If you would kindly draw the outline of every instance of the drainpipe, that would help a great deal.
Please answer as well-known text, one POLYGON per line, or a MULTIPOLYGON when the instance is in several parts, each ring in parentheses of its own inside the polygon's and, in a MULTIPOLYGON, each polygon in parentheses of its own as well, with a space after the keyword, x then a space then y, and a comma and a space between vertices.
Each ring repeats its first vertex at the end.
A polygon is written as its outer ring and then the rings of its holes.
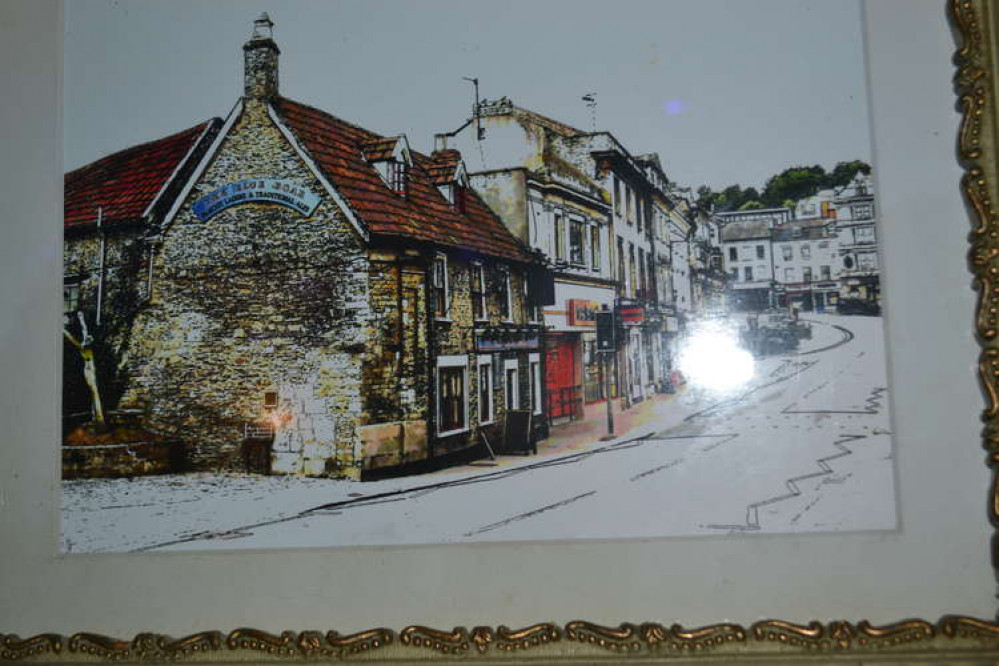
POLYGON ((404 330, 404 299, 402 274, 403 268, 402 257, 397 257, 396 274, 397 304, 398 310, 396 338, 397 346, 396 352, 397 366, 396 378, 397 384, 396 396, 399 403, 400 437, 400 445, 399 460, 403 462, 405 451, 405 423, 402 393, 402 381, 404 366, 405 337, 404 330))
POLYGON ((427 332, 427 368, 428 386, 427 419, 427 460, 431 461, 435 457, 436 431, 436 407, 438 398, 435 383, 437 353, 436 329, 433 302, 434 296, 432 286, 433 250, 424 255, 424 277, 425 309, 427 332))
POLYGON ((100 238, 99 261, 98 286, 96 310, 96 327, 100 326, 102 318, 103 293, 106 255, 106 238, 103 226, 103 207, 98 207, 97 214, 97 227, 100 238))

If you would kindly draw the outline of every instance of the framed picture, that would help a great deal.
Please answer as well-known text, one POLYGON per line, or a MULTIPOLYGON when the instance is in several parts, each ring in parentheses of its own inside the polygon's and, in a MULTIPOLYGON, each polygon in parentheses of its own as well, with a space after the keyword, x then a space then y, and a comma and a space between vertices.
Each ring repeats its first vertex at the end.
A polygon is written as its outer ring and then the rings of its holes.
MULTIPOLYGON (((226 89, 206 67, 196 79, 183 64, 146 79, 133 61, 118 77, 92 79, 107 53, 129 50, 136 35, 181 31, 190 19, 167 7, 128 10, 84 4, 66 10, 64 256, 61 549, 65 554, 681 537, 693 535, 892 531, 897 520, 878 228, 860 5, 801 7, 782 21, 815 21, 841 37, 828 44, 785 34, 787 81, 824 62, 832 68, 774 104, 772 92, 740 74, 777 66, 757 42, 783 9, 638 5, 626 22, 629 47, 601 56, 609 74, 570 70, 560 84, 521 72, 540 55, 504 53, 503 29, 475 39, 477 54, 399 82, 398 100, 428 96, 421 107, 369 104, 398 69, 372 42, 302 62, 294 44, 323 41, 309 29, 342 14, 366 21, 371 9, 345 5, 331 14, 288 7, 283 29, 275 7, 241 26, 242 93, 214 118, 199 120, 226 89), (132 145, 108 122, 123 99, 161 94, 170 75, 205 93, 162 105, 162 124, 198 123, 166 134, 149 118, 147 139, 132 145), (667 65, 701 46, 692 36, 659 45, 647 19, 668 16, 685 23, 725 25, 731 47, 695 69, 667 65), (332 88, 312 90, 330 62, 353 54, 369 63, 332 88), (709 131, 730 155, 718 166, 699 166, 709 131), (702 76, 730 76, 725 87, 697 89, 702 76), (342 110, 339 93, 348 84, 356 101, 342 110), (648 50, 648 73, 627 68, 648 50), (493 68, 493 80, 462 74, 493 68)), ((443 60, 458 27, 476 25, 483 9, 442 4, 385 31, 399 49, 443 60)), ((553 4, 535 23, 546 49, 564 51, 603 34, 599 24, 583 20, 575 36, 547 30, 563 11, 553 4)), ((200 31, 229 31, 234 8, 198 8, 200 31)))
POLYGON ((441 1, 416 5, 390 3, 13 5, 8 61, 34 63, 11 72, 11 152, 3 161, 9 208, 4 332, 6 438, 0 518, 12 542, 1 549, 11 611, 0 614, 2 660, 432 659, 769 658, 981 658, 998 649, 988 543, 995 390, 992 288, 995 180, 995 6, 984 0, 940 3, 632 2, 612 11, 593 3, 495 6, 441 1), (975 414, 984 413, 987 465, 981 465, 975 414))

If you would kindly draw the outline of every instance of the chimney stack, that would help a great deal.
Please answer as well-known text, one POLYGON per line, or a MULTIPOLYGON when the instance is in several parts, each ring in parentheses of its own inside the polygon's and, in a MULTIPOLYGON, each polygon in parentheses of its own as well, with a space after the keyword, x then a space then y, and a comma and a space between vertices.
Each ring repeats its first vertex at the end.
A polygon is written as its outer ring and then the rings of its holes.
POLYGON ((280 51, 273 39, 272 31, 273 23, 265 11, 255 22, 252 36, 244 45, 244 96, 249 100, 266 101, 278 94, 278 58, 280 51))

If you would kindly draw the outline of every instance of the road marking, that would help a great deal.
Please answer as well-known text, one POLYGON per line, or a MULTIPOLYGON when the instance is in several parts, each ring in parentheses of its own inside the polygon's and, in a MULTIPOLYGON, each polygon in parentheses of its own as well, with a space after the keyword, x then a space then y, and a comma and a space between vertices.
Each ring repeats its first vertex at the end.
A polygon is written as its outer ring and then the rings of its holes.
POLYGON ((866 408, 857 410, 794 410, 789 408, 798 403, 792 403, 786 407, 780 412, 783 414, 817 414, 830 415, 835 414, 850 415, 854 414, 865 415, 874 415, 879 414, 883 406, 882 401, 884 393, 887 392, 887 387, 874 387, 869 395, 865 400, 866 408))
POLYGON ((634 482, 640 479, 665 470, 669 469, 685 462, 685 458, 680 458, 673 461, 638 474, 630 478, 630 481, 634 482))
POLYGON ((510 524, 517 521, 532 517, 551 510, 562 507, 575 502, 581 499, 595 495, 597 491, 591 491, 548 505, 528 512, 517 514, 509 518, 482 527, 476 530, 467 533, 463 536, 470 537, 475 536, 510 524))
POLYGON ((822 471, 793 477, 784 482, 790 492, 779 495, 747 505, 746 522, 741 525, 734 525, 711 524, 705 526, 711 529, 734 531, 758 531, 762 528, 759 523, 759 508, 800 496, 802 492, 798 486, 799 482, 832 474, 834 470, 826 463, 839 458, 852 455, 852 450, 843 444, 867 438, 867 435, 843 435, 832 444, 840 449, 839 453, 821 458, 815 461, 822 471))

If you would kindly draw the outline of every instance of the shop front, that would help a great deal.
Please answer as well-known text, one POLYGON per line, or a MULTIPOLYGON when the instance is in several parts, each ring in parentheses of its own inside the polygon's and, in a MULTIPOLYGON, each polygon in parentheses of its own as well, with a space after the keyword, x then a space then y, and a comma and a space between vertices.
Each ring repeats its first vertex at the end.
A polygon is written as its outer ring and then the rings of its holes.
POLYGON ((623 361, 621 369, 621 378, 629 405, 645 400, 645 388, 649 381, 649 359, 651 355, 651 343, 647 331, 647 319, 645 306, 638 302, 621 299, 618 304, 617 313, 624 343, 620 351, 623 361))
POLYGON ((604 391, 600 381, 600 360, 596 350, 596 312, 609 305, 611 290, 556 282, 556 287, 561 293, 564 310, 545 311, 545 320, 549 330, 545 343, 546 385, 549 418, 554 422, 559 422, 584 418, 584 405, 604 399, 604 391))
POLYGON ((582 416, 583 389, 579 363, 581 354, 581 333, 552 333, 548 338, 546 349, 546 365, 548 369, 546 387, 549 418, 554 421, 566 419, 573 420, 582 416))

